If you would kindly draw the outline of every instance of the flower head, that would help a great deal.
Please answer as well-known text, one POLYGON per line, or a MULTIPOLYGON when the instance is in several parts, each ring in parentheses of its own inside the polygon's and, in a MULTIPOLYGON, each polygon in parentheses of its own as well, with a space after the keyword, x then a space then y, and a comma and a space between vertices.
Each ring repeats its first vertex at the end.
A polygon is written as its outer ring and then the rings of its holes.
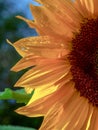
POLYGON ((70 0, 36 0, 43 5, 41 6, 30 6, 32 13, 36 20, 32 21, 28 20, 19 16, 18 17, 26 21, 31 28, 36 28, 39 36, 34 37, 30 37, 22 39, 13 44, 13 45, 22 57, 22 59, 11 69, 17 72, 28 67, 31 67, 18 81, 15 86, 20 86, 25 88, 28 93, 34 89, 35 89, 34 95, 26 106, 20 108, 16 110, 19 113, 30 117, 35 116, 44 116, 44 120, 40 129, 41 130, 98 130, 98 6, 97 8, 98 2, 97 0, 76 0, 73 2, 70 0))

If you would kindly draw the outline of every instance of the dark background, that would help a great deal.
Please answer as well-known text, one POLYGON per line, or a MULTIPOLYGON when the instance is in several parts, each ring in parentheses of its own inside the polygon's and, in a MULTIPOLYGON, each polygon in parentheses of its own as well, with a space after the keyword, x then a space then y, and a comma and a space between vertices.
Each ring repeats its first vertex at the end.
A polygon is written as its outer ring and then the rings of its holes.
MULTIPOLYGON (((5 88, 9 88, 14 89, 13 87, 15 83, 24 72, 24 71, 18 73, 12 72, 10 70, 11 67, 21 58, 14 49, 14 48, 7 44, 6 39, 8 39, 12 42, 14 42, 20 39, 21 38, 29 36, 36 36, 37 34, 35 30, 34 29, 30 29, 26 23, 14 17, 17 15, 20 15, 25 17, 29 19, 33 19, 33 18, 30 12, 29 5, 30 3, 34 3, 34 1, 30 0, 16 0, 16 2, 13 0, 0 0, 0 92, 4 91, 5 88)), ((38 129, 42 121, 42 118, 30 118, 20 115, 19 115, 13 111, 20 106, 25 105, 23 104, 16 104, 14 100, 0 100, 0 125, 14 125, 32 127, 38 129)))

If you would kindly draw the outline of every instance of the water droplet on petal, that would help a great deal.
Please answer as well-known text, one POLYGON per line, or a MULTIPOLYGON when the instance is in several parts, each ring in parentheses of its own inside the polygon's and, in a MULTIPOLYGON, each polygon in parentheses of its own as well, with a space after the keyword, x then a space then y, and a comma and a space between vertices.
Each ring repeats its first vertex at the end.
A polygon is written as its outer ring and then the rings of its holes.
POLYGON ((21 50, 24 51, 27 49, 25 47, 21 47, 21 50))

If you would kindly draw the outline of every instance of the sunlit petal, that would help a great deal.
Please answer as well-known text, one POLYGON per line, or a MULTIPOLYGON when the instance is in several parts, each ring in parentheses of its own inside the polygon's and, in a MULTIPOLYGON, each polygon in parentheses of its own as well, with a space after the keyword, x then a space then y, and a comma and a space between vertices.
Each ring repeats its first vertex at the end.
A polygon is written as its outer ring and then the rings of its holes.
POLYGON ((40 56, 54 58, 59 57, 61 55, 68 54, 69 50, 68 51, 69 46, 67 43, 66 45, 62 42, 65 42, 60 40, 55 40, 52 38, 46 36, 40 37, 42 36, 38 37, 37 36, 35 37, 30 37, 22 39, 18 41, 13 44, 12 44, 18 52, 19 54, 23 56, 23 57, 28 55, 29 54, 33 54, 37 56, 40 56))

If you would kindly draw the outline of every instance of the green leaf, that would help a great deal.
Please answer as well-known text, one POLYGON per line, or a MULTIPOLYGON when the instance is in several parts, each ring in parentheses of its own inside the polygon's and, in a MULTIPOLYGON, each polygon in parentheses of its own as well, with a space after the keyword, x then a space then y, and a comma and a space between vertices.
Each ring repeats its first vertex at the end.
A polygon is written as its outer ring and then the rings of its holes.
POLYGON ((12 126, 8 125, 8 126, 3 125, 5 126, 0 126, 0 130, 37 130, 33 128, 24 127, 16 126, 12 126))
POLYGON ((9 89, 11 88, 6 88, 4 92, 0 92, 0 100, 7 100, 11 99, 16 100, 17 103, 23 103, 27 104, 30 99, 32 96, 34 92, 33 90, 31 93, 32 94, 27 94, 24 89, 14 90, 9 89))

